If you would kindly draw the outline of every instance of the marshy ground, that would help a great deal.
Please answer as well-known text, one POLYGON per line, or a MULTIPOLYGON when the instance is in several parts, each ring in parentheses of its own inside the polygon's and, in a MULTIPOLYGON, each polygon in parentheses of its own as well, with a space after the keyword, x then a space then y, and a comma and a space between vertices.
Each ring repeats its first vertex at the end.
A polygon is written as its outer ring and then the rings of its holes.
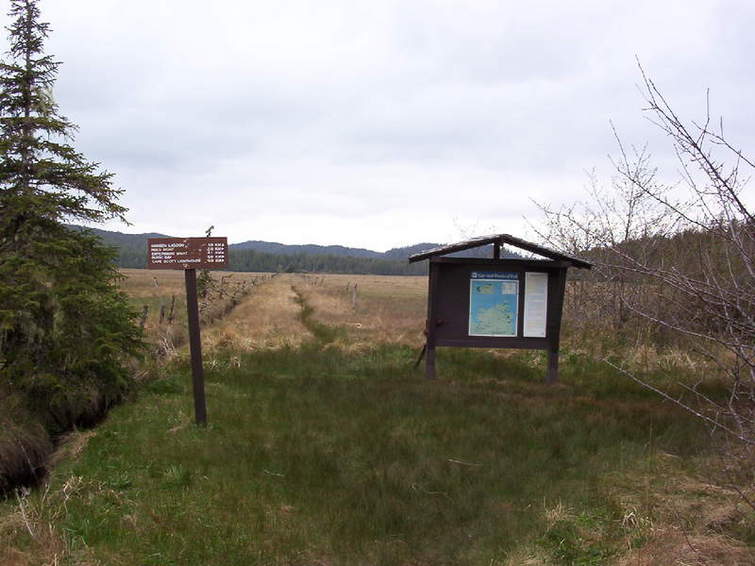
MULTIPOLYGON (((695 420, 590 357, 583 344, 567 343, 562 358, 562 383, 543 385, 544 359, 538 352, 439 350, 439 381, 427 382, 413 366, 423 339, 426 278, 285 274, 259 281, 237 306, 203 329, 209 426, 200 430, 192 424, 191 386, 185 351, 178 345, 171 358, 153 365, 133 399, 117 407, 97 429, 73 433, 61 447, 47 484, 0 504, 0 563, 12 565, 43 564, 299 564, 474 565, 565 564, 754 564, 754 515, 729 483, 737 476, 719 477, 711 435, 695 420)), ((160 305, 182 292, 182 273, 132 271, 123 285, 137 305, 150 304, 146 328, 153 341, 165 336, 166 324, 156 319, 160 305)), ((650 375, 668 359, 646 355, 642 361, 650 375)), ((696 369, 679 366, 672 379, 684 379, 696 369)))

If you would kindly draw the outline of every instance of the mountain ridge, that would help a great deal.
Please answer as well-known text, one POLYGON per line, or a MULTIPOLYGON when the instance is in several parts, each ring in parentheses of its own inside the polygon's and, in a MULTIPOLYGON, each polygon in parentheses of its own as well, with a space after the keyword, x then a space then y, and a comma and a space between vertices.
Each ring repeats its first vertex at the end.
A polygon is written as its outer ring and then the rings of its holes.
MULTIPOLYGON (((240 250, 249 250, 276 255, 324 255, 379 259, 405 260, 412 255, 443 245, 439 243, 425 242, 402 247, 392 248, 384 252, 340 245, 300 244, 285 244, 277 242, 258 240, 247 240, 242 242, 229 244, 229 249, 240 250)), ((167 238, 175 236, 152 232, 146 233, 127 233, 77 225, 69 224, 69 228, 77 230, 89 230, 101 237, 105 243, 119 247, 126 244, 130 247, 137 245, 142 245, 146 248, 146 243, 149 238, 167 238)))
MULTIPOLYGON (((408 263, 409 256, 443 245, 437 243, 425 242, 403 247, 393 248, 383 252, 337 245, 297 244, 292 245, 258 240, 249 240, 229 245, 229 269, 236 271, 276 271, 338 273, 356 273, 382 275, 416 275, 428 272, 426 262, 408 263)), ((147 239, 171 236, 159 233, 148 233, 132 234, 74 225, 67 225, 72 230, 89 230, 100 237, 105 244, 115 247, 117 251, 116 264, 123 268, 146 268, 147 239)), ((449 254, 458 257, 492 257, 492 246, 449 254)), ((513 254, 507 253, 507 257, 520 257, 513 254)))

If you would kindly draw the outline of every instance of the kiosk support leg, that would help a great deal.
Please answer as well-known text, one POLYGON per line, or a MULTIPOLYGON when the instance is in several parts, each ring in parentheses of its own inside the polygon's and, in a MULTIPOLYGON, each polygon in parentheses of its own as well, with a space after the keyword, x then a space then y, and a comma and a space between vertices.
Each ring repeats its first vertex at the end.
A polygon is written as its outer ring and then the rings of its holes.
POLYGON ((436 377, 435 359, 436 349, 434 344, 430 344, 429 340, 426 346, 425 359, 425 367, 426 371, 425 375, 426 379, 434 380, 436 377))
POLYGON ((426 379, 432 380, 436 379, 435 355, 436 353, 436 328, 437 324, 436 309, 436 292, 439 270, 439 265, 431 260, 429 267, 428 298, 428 310, 425 333, 426 333, 426 346, 425 359, 426 379))
POLYGON ((559 379, 559 350, 548 350, 548 368, 545 380, 546 383, 556 383, 559 379))
POLYGON ((548 369, 545 382, 551 384, 559 381, 559 364, 560 332, 563 303, 565 293, 566 277, 567 268, 563 267, 558 269, 554 283, 555 288, 551 289, 550 284, 548 292, 549 300, 548 308, 552 314, 552 322, 549 326, 548 332, 550 339, 550 343, 548 349, 548 369))

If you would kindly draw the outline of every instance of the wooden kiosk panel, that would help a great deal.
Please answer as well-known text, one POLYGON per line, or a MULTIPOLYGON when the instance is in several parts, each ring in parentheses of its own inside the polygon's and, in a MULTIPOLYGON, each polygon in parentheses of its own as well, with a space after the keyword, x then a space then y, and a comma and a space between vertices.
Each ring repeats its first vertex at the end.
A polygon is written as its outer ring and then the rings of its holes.
POLYGON ((438 258, 431 260, 431 276, 437 278, 434 294, 435 300, 429 318, 435 325, 435 342, 437 346, 454 346, 465 347, 546 349, 558 335, 560 320, 559 281, 565 267, 546 266, 542 263, 523 260, 476 260, 457 258, 438 258), (486 281, 484 276, 477 279, 474 275, 488 273, 514 274, 516 279, 509 279, 517 284, 515 320, 512 336, 481 335, 470 331, 470 318, 474 301, 470 287, 477 281, 486 281), (527 293, 527 272, 547 275, 547 291, 545 337, 526 336, 524 330, 526 308, 533 308, 531 304, 525 305, 527 293))
POLYGON ((589 263, 507 235, 502 234, 454 244, 412 256, 409 262, 429 259, 428 313, 426 331, 427 339, 425 349, 427 378, 435 378, 435 350, 436 346, 461 347, 540 349, 548 351, 548 369, 546 381, 556 381, 558 377, 558 359, 561 320, 567 269, 572 266, 590 268, 589 263), (500 259, 500 249, 505 242, 552 259, 543 260, 516 258, 500 259), (492 243, 494 247, 493 259, 448 257, 442 255, 492 243))

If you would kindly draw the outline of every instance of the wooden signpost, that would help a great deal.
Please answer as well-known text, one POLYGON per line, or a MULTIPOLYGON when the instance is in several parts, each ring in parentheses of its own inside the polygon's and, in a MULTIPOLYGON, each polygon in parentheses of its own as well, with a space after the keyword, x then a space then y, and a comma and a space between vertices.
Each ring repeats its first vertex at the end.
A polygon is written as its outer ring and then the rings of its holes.
POLYGON ((226 237, 199 237, 195 238, 148 238, 147 269, 183 269, 185 274, 186 295, 195 415, 196 424, 206 426, 207 416, 204 381, 197 290, 196 269, 220 269, 228 266, 228 246, 226 237))
POLYGON ((425 355, 426 378, 436 378, 435 352, 436 346, 459 347, 506 348, 542 349, 548 352, 547 382, 557 381, 561 318, 568 267, 591 268, 590 263, 505 234, 498 234, 449 245, 411 256, 409 262, 430 259, 425 355), (548 259, 501 258, 501 248, 504 243, 542 256, 548 259), (486 245, 493 245, 493 258, 445 257, 450 254, 486 245))

